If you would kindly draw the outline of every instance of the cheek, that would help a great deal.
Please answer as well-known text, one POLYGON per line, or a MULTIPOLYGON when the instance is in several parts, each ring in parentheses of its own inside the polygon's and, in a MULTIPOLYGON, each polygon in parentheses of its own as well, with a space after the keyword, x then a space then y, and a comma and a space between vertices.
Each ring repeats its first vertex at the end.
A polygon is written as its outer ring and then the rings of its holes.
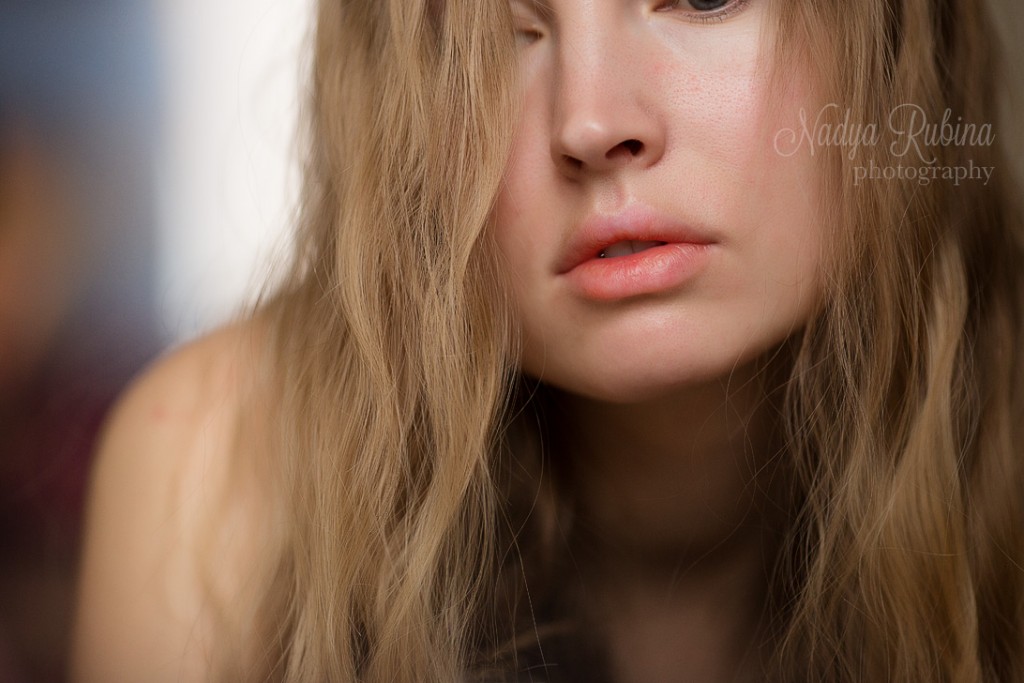
POLYGON ((678 165, 677 184, 686 191, 702 220, 725 228, 729 237, 729 253, 735 267, 730 283, 723 283, 732 293, 788 321, 805 316, 817 297, 821 246, 820 175, 816 161, 808 152, 785 157, 775 151, 776 132, 797 126, 801 108, 813 111, 817 104, 805 67, 788 68, 780 91, 771 93, 766 72, 757 69, 754 54, 743 55, 706 69, 672 90, 678 124, 675 128, 677 155, 686 161, 678 165))
POLYGON ((679 36, 666 36, 664 42, 667 46, 649 62, 650 68, 647 74, 651 90, 661 100, 650 102, 663 110, 668 137, 666 149, 671 150, 688 150, 699 155, 703 162, 718 162, 724 166, 734 166, 738 157, 748 150, 758 131, 764 94, 760 70, 761 48, 756 28, 749 28, 719 35, 715 32, 688 32, 679 36))
POLYGON ((535 281, 541 274, 541 265, 546 248, 543 226, 537 223, 545 211, 543 194, 538 194, 534 185, 536 174, 529 171, 522 145, 516 144, 494 208, 494 235, 507 276, 514 292, 518 292, 525 282, 535 281))
POLYGON ((494 209, 494 235, 510 286, 522 305, 526 289, 547 281, 551 276, 552 254, 558 244, 558 237, 565 229, 565 205, 569 197, 568 191, 560 182, 551 160, 545 124, 539 102, 530 102, 536 97, 528 96, 494 209))

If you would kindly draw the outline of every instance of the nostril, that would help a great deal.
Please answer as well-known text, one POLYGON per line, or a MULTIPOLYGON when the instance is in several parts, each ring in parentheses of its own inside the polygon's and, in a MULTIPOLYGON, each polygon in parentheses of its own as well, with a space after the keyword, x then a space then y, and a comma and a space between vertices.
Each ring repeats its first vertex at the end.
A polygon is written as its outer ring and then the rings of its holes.
POLYGON ((610 164, 628 163, 633 159, 641 156, 645 153, 646 147, 645 143, 636 139, 626 139, 606 149, 603 161, 599 157, 591 158, 581 155, 568 154, 563 152, 558 154, 556 163, 561 164, 564 170, 577 172, 593 164, 595 168, 602 165, 602 161, 610 164))
POLYGON ((579 159, 570 155, 564 154, 563 153, 562 157, 566 164, 571 168, 575 170, 579 169, 583 166, 583 162, 579 159))
POLYGON ((607 153, 607 157, 611 158, 624 152, 629 156, 634 157, 639 155, 644 150, 644 143, 635 139, 629 139, 618 144, 607 153))
POLYGON ((643 148, 643 143, 639 141, 634 139, 630 139, 621 144, 626 147, 633 156, 635 156, 641 152, 643 148))

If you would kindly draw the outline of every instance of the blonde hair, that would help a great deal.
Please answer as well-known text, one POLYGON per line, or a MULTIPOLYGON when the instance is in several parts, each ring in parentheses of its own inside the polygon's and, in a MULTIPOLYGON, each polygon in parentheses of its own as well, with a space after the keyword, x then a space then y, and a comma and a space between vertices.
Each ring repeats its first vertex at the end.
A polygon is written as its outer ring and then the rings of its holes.
MULTIPOLYGON (((261 458, 260 481, 281 520, 253 579, 253 626, 224 641, 222 675, 231 680, 414 682, 512 676, 522 641, 543 639, 534 601, 558 588, 556 526, 562 493, 544 468, 542 406, 516 381, 517 332, 489 224, 517 120, 516 58, 507 0, 321 0, 317 19, 306 193, 293 269, 284 285, 254 313, 266 335, 274 422, 262 449, 239 456, 261 458)), ((1019 455, 1023 379, 1015 351, 1021 339, 1021 218, 1008 168, 997 147, 934 146, 940 163, 996 166, 991 184, 850 183, 853 163, 894 164, 886 139, 853 161, 839 149, 822 150, 828 255, 822 311, 787 345, 785 375, 777 380, 782 448, 776 456, 790 474, 784 548, 773 576, 772 631, 780 647, 769 678, 788 681, 1024 681, 1024 483, 1019 455)), ((863 121, 883 121, 899 103, 915 102, 936 121, 946 107, 979 124, 994 116, 998 63, 980 0, 818 0, 776 7, 780 58, 834 66, 817 74, 825 100, 846 103, 863 121)))
MULTIPOLYGON (((881 143, 863 150, 864 159, 833 154, 831 180, 833 259, 824 312, 807 327, 788 385, 785 407, 791 456, 798 470, 801 500, 785 574, 798 579, 788 611, 784 671, 800 671, 811 680, 1010 681, 1024 679, 1024 511, 1020 445, 1022 373, 1016 347, 1021 341, 1021 217, 1009 168, 997 147, 948 144, 928 147, 940 166, 984 165, 997 169, 991 185, 900 182, 851 183, 850 165, 872 162, 882 168, 898 165, 890 129, 883 125, 881 143)), ((938 122, 947 108, 976 125, 993 121, 999 67, 984 5, 977 0, 893 1, 865 3, 820 2, 802 17, 813 35, 824 35, 822 27, 848 26, 810 44, 818 63, 836 64, 833 95, 869 121, 884 121, 901 104, 912 103, 938 122)))

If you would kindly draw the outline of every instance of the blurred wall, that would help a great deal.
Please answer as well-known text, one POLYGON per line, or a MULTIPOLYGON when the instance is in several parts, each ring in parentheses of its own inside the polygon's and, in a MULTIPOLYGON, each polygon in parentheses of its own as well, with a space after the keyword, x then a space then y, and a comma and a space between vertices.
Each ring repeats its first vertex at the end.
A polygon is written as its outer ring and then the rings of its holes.
POLYGON ((153 174, 157 112, 160 106, 159 79, 153 46, 155 38, 152 9, 146 0, 90 0, 89 4, 65 0, 6 0, 0 9, 0 124, 6 144, 29 152, 50 176, 52 201, 65 204, 63 247, 70 252, 63 277, 72 283, 66 325, 94 329, 110 326, 129 336, 152 325, 155 222, 153 174))
POLYGON ((0 681, 62 681, 85 487, 95 437, 110 404, 130 376, 162 346, 154 312, 157 223, 154 174, 161 95, 154 8, 145 0, 5 0, 0 6, 0 681))
POLYGON ((157 307, 168 339, 177 340, 194 335, 229 316, 241 301, 249 300, 266 278, 267 267, 285 240, 298 185, 298 166, 293 144, 299 105, 302 43, 306 36, 312 6, 310 0, 163 0, 158 9, 166 98, 158 155, 160 173, 157 290, 157 307))

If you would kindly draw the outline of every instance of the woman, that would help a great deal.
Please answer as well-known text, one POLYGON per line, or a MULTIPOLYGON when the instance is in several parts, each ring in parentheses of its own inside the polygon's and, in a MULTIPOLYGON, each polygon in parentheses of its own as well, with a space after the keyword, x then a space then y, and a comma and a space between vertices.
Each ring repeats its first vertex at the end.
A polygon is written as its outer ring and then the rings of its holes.
POLYGON ((998 65, 980 0, 875 0, 868 2, 481 0, 323 2, 319 7, 306 196, 293 270, 250 319, 172 354, 136 384, 109 425, 95 480, 75 650, 77 680, 498 681, 1024 681, 1024 552, 1021 443, 1021 222, 1008 167, 992 137, 998 65))

